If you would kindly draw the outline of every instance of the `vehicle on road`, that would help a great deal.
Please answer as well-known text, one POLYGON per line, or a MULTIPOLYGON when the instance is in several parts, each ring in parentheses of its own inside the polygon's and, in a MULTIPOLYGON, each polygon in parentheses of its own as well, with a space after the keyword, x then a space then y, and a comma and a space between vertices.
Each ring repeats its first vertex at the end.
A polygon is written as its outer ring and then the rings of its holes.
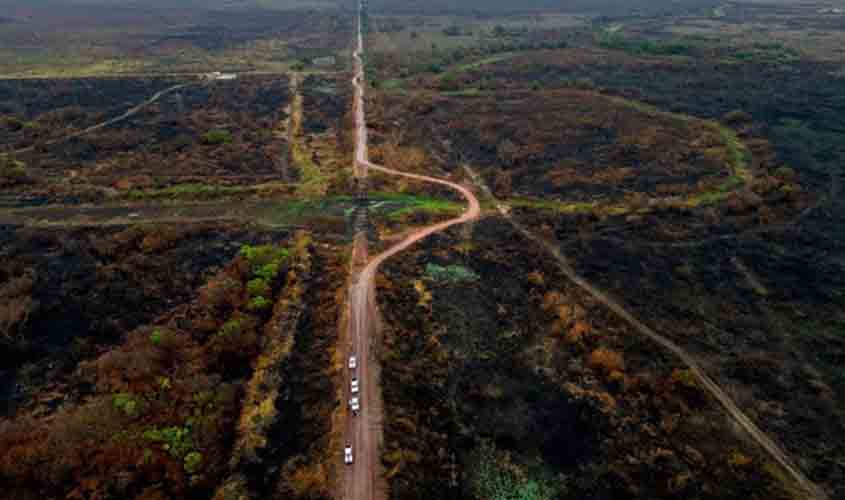
POLYGON ((348 465, 353 463, 353 456, 352 449, 351 445, 347 445, 344 450, 344 462, 348 465))
POLYGON ((360 402, 358 397, 352 397, 349 401, 349 405, 354 415, 357 415, 360 409, 360 402))
POLYGON ((355 356, 350 356, 348 361, 348 365, 349 369, 355 369, 357 366, 357 357, 355 356))
POLYGON ((352 378, 351 383, 351 393, 356 395, 359 391, 359 382, 357 378, 352 378))

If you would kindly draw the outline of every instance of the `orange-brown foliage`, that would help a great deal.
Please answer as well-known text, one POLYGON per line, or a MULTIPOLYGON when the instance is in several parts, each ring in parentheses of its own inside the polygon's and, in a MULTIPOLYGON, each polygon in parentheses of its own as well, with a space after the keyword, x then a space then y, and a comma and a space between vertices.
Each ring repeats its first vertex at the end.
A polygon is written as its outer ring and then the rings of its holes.
MULTIPOLYGON (((153 499, 185 497, 191 489, 204 488, 221 476, 228 458, 239 394, 237 388, 222 381, 249 368, 251 357, 257 350, 260 319, 239 313, 245 280, 249 278, 242 259, 238 258, 212 280, 195 303, 174 309, 154 327, 140 328, 127 334, 123 344, 93 360, 79 364, 80 381, 90 383, 95 392, 79 405, 69 404, 48 418, 36 419, 22 417, 13 422, 0 422, 0 478, 12 480, 20 489, 43 492, 50 498, 87 499, 126 498, 123 492, 136 491, 155 483, 137 498, 153 499), (241 327, 225 335, 207 332, 232 318, 240 319, 241 327), (189 452, 201 454, 200 471, 191 472, 184 460, 189 452), (196 324, 204 326, 199 335, 190 330, 196 324), (177 446, 166 445, 169 439, 179 439, 177 446)), ((122 232, 123 244, 138 244, 141 232, 122 232)))
POLYGON ((562 293, 555 291, 549 291, 544 295, 543 300, 543 311, 549 312, 559 304, 563 303, 565 299, 562 293))
POLYGON ((623 372, 625 367, 624 359, 621 353, 605 348, 598 348, 591 353, 588 360, 589 367, 600 370, 607 375, 617 371, 619 372, 623 372))
POLYGON ((587 322, 579 319, 569 330, 566 335, 564 340, 569 344, 577 344, 583 341, 585 336, 589 335, 592 331, 591 325, 587 322))

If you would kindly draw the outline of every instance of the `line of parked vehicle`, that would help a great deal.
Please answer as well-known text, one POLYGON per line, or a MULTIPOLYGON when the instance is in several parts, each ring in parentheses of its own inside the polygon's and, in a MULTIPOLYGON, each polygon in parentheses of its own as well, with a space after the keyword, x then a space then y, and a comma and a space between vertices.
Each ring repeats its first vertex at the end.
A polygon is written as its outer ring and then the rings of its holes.
MULTIPOLYGON (((359 380, 355 374, 355 370, 357 369, 357 357, 353 355, 348 358, 348 367, 352 374, 350 386, 350 392, 351 396, 348 403, 353 416, 358 416, 360 409, 360 402, 359 398, 360 388, 359 380)), ((346 444, 344 451, 344 461, 348 466, 354 462, 353 452, 351 444, 346 444)))

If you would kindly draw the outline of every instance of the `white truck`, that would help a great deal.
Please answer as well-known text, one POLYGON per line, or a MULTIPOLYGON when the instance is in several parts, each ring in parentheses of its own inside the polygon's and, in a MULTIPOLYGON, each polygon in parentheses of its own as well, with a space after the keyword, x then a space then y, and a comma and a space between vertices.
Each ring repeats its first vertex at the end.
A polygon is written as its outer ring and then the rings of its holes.
POLYGON ((344 451, 344 460, 345 464, 349 465, 353 463, 353 456, 352 449, 351 445, 346 445, 344 451))
POLYGON ((351 394, 355 394, 359 393, 359 382, 357 378, 352 378, 351 381, 351 394))
POLYGON ((349 401, 349 406, 353 413, 353 415, 357 415, 360 409, 360 402, 358 397, 352 397, 349 401))

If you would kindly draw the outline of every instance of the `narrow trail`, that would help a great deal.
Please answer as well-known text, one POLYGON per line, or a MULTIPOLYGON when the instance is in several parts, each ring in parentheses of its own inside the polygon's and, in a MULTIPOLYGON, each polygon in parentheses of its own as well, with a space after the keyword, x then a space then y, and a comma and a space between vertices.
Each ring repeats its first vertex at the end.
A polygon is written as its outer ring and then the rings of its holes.
POLYGON ((373 258, 369 259, 366 235, 362 232, 356 233, 352 256, 352 278, 349 286, 347 308, 345 312, 347 352, 345 358, 354 355, 358 361, 356 370, 347 370, 345 397, 351 397, 350 383, 353 376, 359 379, 361 408, 358 416, 346 413, 346 444, 353 448, 354 463, 345 467, 340 495, 343 500, 384 500, 387 492, 380 464, 382 409, 378 364, 373 346, 377 338, 379 318, 376 301, 375 274, 383 262, 429 236, 480 217, 480 203, 469 189, 455 183, 432 177, 393 170, 370 162, 368 156, 368 143, 364 101, 363 35, 361 25, 363 6, 359 3, 357 47, 354 53, 355 70, 352 84, 355 90, 354 105, 356 136, 355 177, 363 182, 371 169, 387 174, 446 186, 458 192, 467 200, 468 207, 462 216, 414 231, 400 242, 373 258))
POLYGON ((55 145, 96 131, 119 122, 127 119, 133 116, 148 106, 158 101, 161 97, 193 84, 191 83, 185 83, 172 86, 168 88, 155 93, 152 97, 130 109, 118 116, 65 136, 55 139, 47 141, 43 143, 12 151, 9 153, 14 155, 27 153, 32 151, 39 147, 46 147, 55 145))
MULTIPOLYGON (((791 220, 776 224, 767 225, 750 229, 737 233, 715 236, 689 241, 672 242, 650 241, 635 241, 636 245, 657 248, 696 248, 714 244, 719 242, 735 240, 739 242, 772 233, 781 233, 789 231, 800 231, 802 222, 821 209, 828 208, 839 199, 841 187, 841 181, 839 173, 831 173, 828 194, 823 196, 815 203, 805 208, 791 220)), ((599 234, 592 239, 620 244, 631 242, 622 238, 603 235, 599 234)), ((570 240, 562 243, 564 247, 576 240, 570 240)))
POLYGON ((828 496, 822 489, 808 478, 780 446, 762 430, 741 410, 727 393, 710 377, 693 357, 679 345, 655 331, 640 321, 617 302, 577 273, 558 247, 539 237, 513 218, 506 207, 499 203, 479 175, 468 167, 464 167, 476 185, 480 187, 490 199, 496 200, 496 206, 505 219, 525 237, 539 245, 554 257, 560 269, 571 281, 625 321, 639 333, 673 354, 686 365, 701 387, 717 401, 742 430, 785 470, 798 487, 802 489, 807 499, 818 500, 828 500, 828 496))

